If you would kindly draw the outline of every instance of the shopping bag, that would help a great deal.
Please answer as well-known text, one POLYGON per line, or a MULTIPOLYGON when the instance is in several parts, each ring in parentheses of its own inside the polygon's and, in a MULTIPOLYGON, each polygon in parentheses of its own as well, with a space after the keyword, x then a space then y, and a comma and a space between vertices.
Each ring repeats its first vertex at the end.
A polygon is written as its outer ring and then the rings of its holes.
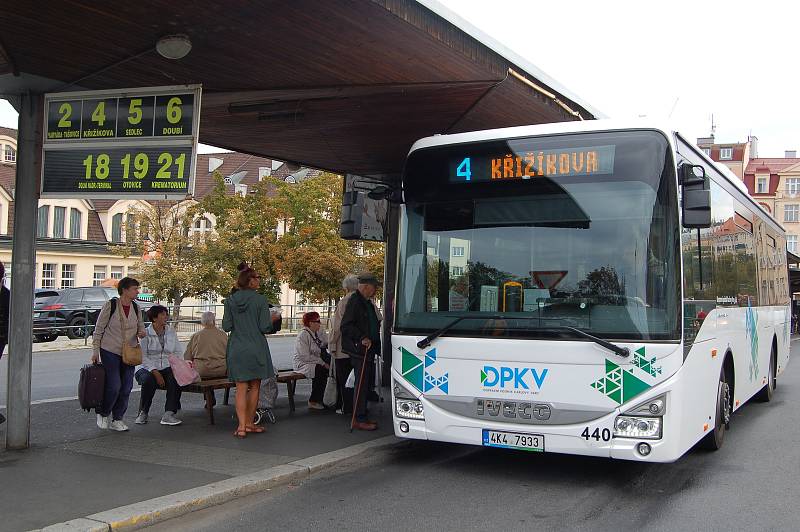
POLYGON ((174 355, 170 355, 168 358, 173 375, 179 386, 185 386, 192 383, 200 381, 200 376, 191 362, 174 355))
POLYGON ((335 359, 331 359, 329 370, 329 372, 323 397, 323 405, 327 407, 332 407, 336 405, 338 397, 337 383, 335 376, 335 359))

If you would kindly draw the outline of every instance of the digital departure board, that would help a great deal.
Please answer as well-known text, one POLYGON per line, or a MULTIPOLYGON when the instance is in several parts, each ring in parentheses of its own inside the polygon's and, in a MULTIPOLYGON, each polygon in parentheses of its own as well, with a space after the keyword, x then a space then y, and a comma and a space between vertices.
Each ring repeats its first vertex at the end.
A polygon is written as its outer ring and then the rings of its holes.
POLYGON ((466 153, 462 156, 451 159, 448 165, 450 183, 464 183, 514 181, 533 179, 540 177, 586 176, 613 173, 615 149, 613 145, 556 149, 536 150, 532 141, 527 141, 530 145, 521 150, 515 148, 512 153, 484 154, 480 153, 472 154, 466 153))
POLYGON ((54 93, 45 95, 45 125, 41 197, 66 198, 97 198, 120 199, 142 198, 179 199, 193 193, 196 150, 199 129, 200 85, 171 87, 155 87, 109 91, 54 93))

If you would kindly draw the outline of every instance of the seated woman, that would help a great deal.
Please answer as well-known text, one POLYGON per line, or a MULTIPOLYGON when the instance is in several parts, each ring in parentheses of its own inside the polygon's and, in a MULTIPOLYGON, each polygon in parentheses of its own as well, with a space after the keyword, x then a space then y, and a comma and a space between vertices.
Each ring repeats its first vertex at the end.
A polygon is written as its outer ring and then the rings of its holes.
POLYGON ((157 388, 166 389, 166 399, 165 412, 160 421, 161 425, 178 425, 182 423, 176 416, 180 406, 181 389, 173 375, 169 362, 169 355, 175 355, 183 358, 184 347, 178 340, 175 330, 167 325, 168 315, 168 309, 160 305, 155 305, 148 310, 147 315, 152 324, 146 328, 146 336, 141 340, 142 354, 142 365, 135 375, 136 380, 141 386, 141 391, 139 413, 135 421, 136 424, 147 424, 149 410, 157 388))
POLYGON ((309 312, 304 314, 302 318, 303 328, 296 338, 295 351, 293 361, 294 369, 312 380, 312 392, 308 404, 309 409, 316 410, 325 410, 322 402, 330 366, 329 367, 330 357, 327 352, 328 341, 325 332, 320 330, 321 326, 320 315, 316 312, 309 312))
POLYGON ((216 326, 216 318, 214 312, 203 312, 200 319, 203 329, 193 334, 188 342, 184 356, 186 360, 193 361, 194 367, 202 379, 213 378, 227 377, 226 356, 226 350, 228 338, 227 334, 216 326))

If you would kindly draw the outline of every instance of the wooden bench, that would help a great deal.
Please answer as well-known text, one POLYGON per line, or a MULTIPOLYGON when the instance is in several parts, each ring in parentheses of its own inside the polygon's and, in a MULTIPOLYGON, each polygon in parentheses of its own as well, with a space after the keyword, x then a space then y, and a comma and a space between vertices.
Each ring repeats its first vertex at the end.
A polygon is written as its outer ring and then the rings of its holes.
POLYGON ((229 381, 227 377, 222 378, 207 379, 182 387, 183 392, 189 392, 200 393, 204 395, 206 402, 206 408, 208 412, 211 426, 215 424, 213 411, 214 401, 214 390, 221 389, 225 390, 223 405, 228 405, 230 388, 234 387, 235 383, 229 381))
POLYGON ((287 387, 290 410, 290 412, 295 412, 295 405, 294 398, 297 381, 308 378, 304 374, 291 370, 278 370, 276 379, 278 383, 285 383, 287 387))

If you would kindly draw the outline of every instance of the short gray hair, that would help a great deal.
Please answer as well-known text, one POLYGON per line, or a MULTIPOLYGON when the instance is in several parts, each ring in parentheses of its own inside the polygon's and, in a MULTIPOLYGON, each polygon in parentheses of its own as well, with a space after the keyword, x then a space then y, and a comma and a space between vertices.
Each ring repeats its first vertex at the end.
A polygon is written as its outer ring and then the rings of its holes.
POLYGON ((342 287, 349 292, 355 291, 358 287, 359 281, 357 276, 353 274, 349 274, 344 277, 342 283, 342 287))
POLYGON ((200 321, 201 325, 216 325, 216 317, 214 313, 209 311, 201 313, 200 321))

